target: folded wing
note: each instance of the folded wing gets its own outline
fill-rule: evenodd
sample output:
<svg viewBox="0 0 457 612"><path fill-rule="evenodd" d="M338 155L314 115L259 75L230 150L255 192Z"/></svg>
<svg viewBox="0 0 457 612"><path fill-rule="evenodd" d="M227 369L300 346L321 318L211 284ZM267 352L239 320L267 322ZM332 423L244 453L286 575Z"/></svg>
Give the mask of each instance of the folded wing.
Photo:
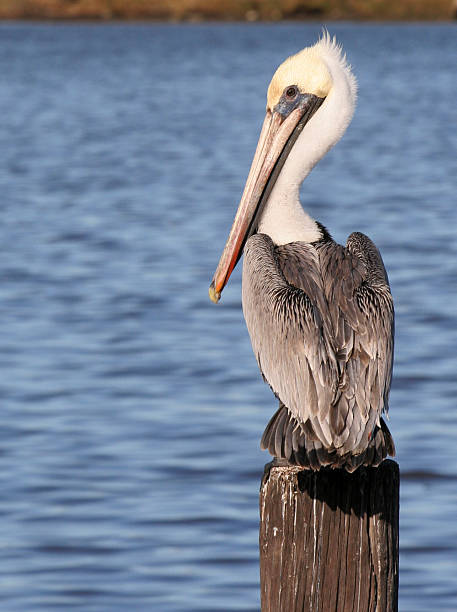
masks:
<svg viewBox="0 0 457 612"><path fill-rule="evenodd" d="M252 236L246 244L243 274L243 308L254 351L263 375L287 411L276 415L269 425L269 445L287 455L300 445L299 437L303 436L321 452L323 464L335 464L335 457L355 456L364 453L381 428L380 416L383 410L387 411L392 367L393 343L393 305L387 278L380 254L369 238L357 232L348 238L346 249L329 238L313 244L298 242L276 247L268 236L260 234ZM385 446L388 452L394 450L391 440Z"/></svg>

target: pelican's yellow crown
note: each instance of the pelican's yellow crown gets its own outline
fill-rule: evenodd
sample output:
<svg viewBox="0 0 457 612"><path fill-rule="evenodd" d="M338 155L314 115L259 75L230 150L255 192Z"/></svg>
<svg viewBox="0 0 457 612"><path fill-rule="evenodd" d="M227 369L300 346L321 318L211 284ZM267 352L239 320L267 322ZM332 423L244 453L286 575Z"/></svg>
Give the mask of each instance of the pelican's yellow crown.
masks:
<svg viewBox="0 0 457 612"><path fill-rule="evenodd" d="M313 94L324 99L329 93L332 86L332 78L325 62L322 58L322 40L319 40L315 45L306 48L294 55L289 57L279 66L274 75L269 86L267 96L267 106L270 110L277 104L285 88L292 85L296 85L302 93Z"/></svg>

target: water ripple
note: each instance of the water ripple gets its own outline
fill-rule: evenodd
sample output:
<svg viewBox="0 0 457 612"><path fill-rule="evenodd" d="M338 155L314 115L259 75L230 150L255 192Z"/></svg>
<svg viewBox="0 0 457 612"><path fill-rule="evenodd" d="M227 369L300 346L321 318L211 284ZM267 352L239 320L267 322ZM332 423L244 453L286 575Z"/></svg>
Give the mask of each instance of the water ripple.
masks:
<svg viewBox="0 0 457 612"><path fill-rule="evenodd" d="M259 609L258 558L258 487L268 455L259 450L259 438L277 403L257 371L240 309L240 270L235 271L219 308L211 306L206 291L240 196L264 112L266 84L279 60L316 39L320 24L196 25L57 25L1 24L2 109L0 164L2 239L0 246L0 308L2 324L0 445L2 500L0 504L0 587L3 609L13 612L72 609L86 612L133 609L173 612L252 612ZM457 266L455 161L457 149L455 118L457 41L453 25L328 25L343 43L359 78L359 107L348 134L311 174L301 192L307 209L343 243L354 229L368 233L380 247L389 273L397 311L396 359L390 425L396 441L402 477L400 607L403 611L456 610L457 536L455 519L457 466L456 293Z"/></svg>

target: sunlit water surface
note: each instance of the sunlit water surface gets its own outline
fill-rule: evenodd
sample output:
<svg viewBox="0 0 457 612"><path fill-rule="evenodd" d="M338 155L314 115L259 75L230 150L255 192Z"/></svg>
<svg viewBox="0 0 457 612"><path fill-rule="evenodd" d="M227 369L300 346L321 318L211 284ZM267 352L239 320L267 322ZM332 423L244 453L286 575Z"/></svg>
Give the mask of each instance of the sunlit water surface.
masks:
<svg viewBox="0 0 457 612"><path fill-rule="evenodd" d="M258 373L240 309L240 270L235 273L217 308L208 301L207 291L240 195L263 117L266 87L277 64L286 56L317 39L320 25L73 25L69 26L8 24L0 26L0 139L1 239L0 243L1 401L0 597L2 611L36 610L155 610L159 612L250 611L259 610L258 544L258 487L267 455L259 450L259 438L277 403ZM457 610L457 296L457 129L456 28L451 25L329 25L344 45L359 80L360 94L356 116L345 138L314 170L301 192L306 208L342 242L354 229L368 233L380 248L389 272L397 315L395 376L391 396L391 428L396 441L401 472L401 542L400 609L406 612Z"/></svg>

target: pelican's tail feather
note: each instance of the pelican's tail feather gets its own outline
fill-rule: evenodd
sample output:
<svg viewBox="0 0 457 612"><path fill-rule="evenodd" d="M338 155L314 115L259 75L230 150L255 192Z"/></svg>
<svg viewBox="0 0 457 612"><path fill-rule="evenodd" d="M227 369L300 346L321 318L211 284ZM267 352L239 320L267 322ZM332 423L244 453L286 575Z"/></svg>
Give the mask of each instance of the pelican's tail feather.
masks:
<svg viewBox="0 0 457 612"><path fill-rule="evenodd" d="M290 464L317 471L323 467L340 468L345 468L348 472L352 472L362 465L377 467L388 455L395 456L395 447L391 434L384 421L380 420L381 427L376 426L365 449L355 454L348 453L341 455L335 447L325 448L314 433L309 420L303 426L290 414L286 406L280 402L280 407L268 423L261 440L261 448L268 451L277 458L285 460Z"/></svg>

